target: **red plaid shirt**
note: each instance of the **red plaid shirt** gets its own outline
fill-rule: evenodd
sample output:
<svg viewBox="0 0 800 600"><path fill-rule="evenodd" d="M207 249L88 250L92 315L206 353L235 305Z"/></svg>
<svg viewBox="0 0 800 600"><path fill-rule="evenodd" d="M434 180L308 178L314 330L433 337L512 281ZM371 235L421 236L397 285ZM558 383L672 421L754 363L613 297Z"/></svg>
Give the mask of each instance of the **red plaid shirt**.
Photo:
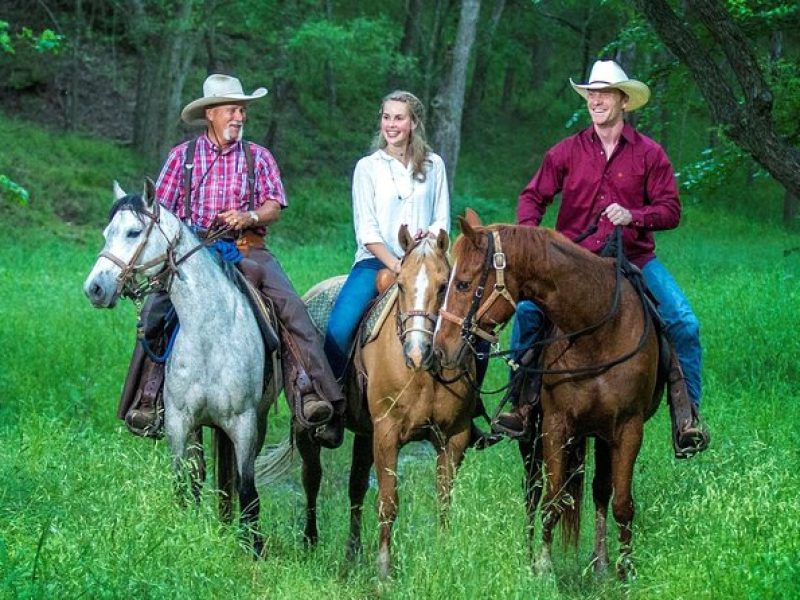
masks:
<svg viewBox="0 0 800 600"><path fill-rule="evenodd" d="M602 145L592 126L562 141L548 151L537 173L519 196L516 221L523 225L538 225L555 195L562 194L555 228L572 239L586 231L600 212L610 204L617 203L629 210L632 216L632 223L623 229L623 246L628 259L641 268L655 256L655 243L653 231L671 229L678 225L682 213L672 166L661 146L626 123L617 147L607 162ZM595 253L600 252L615 227L603 216L596 232L579 244Z"/></svg>
<svg viewBox="0 0 800 600"><path fill-rule="evenodd" d="M248 210L247 166L242 143L238 141L221 154L205 133L198 138L193 162L190 223L206 229L212 225L218 213L231 209ZM160 174L156 187L156 196L161 204L180 218L185 219L183 169L188 141L173 148L170 152ZM263 147L250 142L254 167L254 208L260 207L269 199L276 201L283 207L287 205L278 167L270 152Z"/></svg>

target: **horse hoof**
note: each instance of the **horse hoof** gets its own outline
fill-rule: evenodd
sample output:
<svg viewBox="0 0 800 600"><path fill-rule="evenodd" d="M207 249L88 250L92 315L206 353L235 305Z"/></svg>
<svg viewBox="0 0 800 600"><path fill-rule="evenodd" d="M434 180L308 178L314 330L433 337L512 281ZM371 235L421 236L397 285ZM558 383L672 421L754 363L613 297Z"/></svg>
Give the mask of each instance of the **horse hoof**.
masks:
<svg viewBox="0 0 800 600"><path fill-rule="evenodd" d="M636 578L636 571L632 559L625 557L617 561L616 569L618 578L623 582L632 583Z"/></svg>
<svg viewBox="0 0 800 600"><path fill-rule="evenodd" d="M380 580L386 580L390 578L391 572L391 561L389 556L385 553L381 552L378 558L378 575Z"/></svg>

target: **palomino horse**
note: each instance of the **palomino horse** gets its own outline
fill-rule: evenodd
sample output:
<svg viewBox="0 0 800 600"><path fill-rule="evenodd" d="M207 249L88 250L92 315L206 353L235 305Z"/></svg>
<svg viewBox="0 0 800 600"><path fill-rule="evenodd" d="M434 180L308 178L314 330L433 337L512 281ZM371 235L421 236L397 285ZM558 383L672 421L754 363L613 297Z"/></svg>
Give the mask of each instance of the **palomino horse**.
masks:
<svg viewBox="0 0 800 600"><path fill-rule="evenodd" d="M186 463L191 439L200 439L201 425L214 427L216 446L217 483L221 490L221 515L229 519L234 480L238 485L242 526L252 532L253 552L262 554L263 540L258 527L259 501L254 479L254 461L262 446L266 432L268 409L278 391L264 385L265 351L258 325L247 299L211 252L204 250L195 235L171 213L155 202L152 180L147 179L143 195L126 195L115 182L116 201L111 210L110 221L104 231L105 245L83 288L94 307L113 308L121 294L139 298L143 293L160 289L168 293L180 320L180 329L167 362L164 389L164 424L180 489L184 488ZM205 473L200 449L200 466L195 468L193 487L197 494Z"/></svg>
<svg viewBox="0 0 800 600"><path fill-rule="evenodd" d="M458 364L476 336L492 337L496 326L507 321L514 314L514 303L521 299L535 300L555 326L555 332L543 349L540 413L534 416L534 436L519 443L527 469L527 503L530 532L542 491L541 455L546 464L547 486L543 506L543 546L533 566L540 572L551 570L552 529L563 515L565 540L578 543L586 437L595 437L595 472L593 484L595 515L594 569L599 573L607 568L606 521L609 502L613 491L612 514L619 525L620 555L618 574L624 578L633 572L630 557L634 507L631 491L634 464L642 442L644 422L655 412L662 390L657 383L659 349L656 332L638 294L626 279L617 277L613 260L596 256L553 231L540 228L504 225L481 227L476 214L469 210L466 218L460 218L462 232L453 248L454 265L446 300L438 321L435 345L444 365Z"/></svg>
<svg viewBox="0 0 800 600"><path fill-rule="evenodd" d="M397 301L381 327L376 339L357 349L353 365L346 379L348 403L347 427L355 432L349 490L351 507L350 533L347 549L347 559L353 559L361 547L361 524L363 500L368 487L369 471L374 459L378 483L378 512L380 527L378 569L380 577L387 577L391 571L390 539L392 527L398 513L397 466L399 449L408 442L428 440L437 451L437 487L443 518L449 501L454 475L463 458L469 439L469 429L476 401L474 391L460 371L438 372L433 351L433 330L449 278L449 264L446 256L449 240L446 232L441 231L436 239L425 237L415 240L404 225L398 235L405 254L397 281ZM297 436L297 444L303 459L303 481L307 499L306 539L312 543L317 541L316 502L321 476L319 445L307 434Z"/></svg>

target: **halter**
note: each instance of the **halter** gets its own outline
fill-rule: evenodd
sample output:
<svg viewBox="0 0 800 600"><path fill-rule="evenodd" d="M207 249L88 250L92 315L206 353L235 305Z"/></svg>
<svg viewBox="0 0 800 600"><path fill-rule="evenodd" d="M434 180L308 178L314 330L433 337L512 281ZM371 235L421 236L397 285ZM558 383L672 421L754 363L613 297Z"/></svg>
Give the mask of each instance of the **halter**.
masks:
<svg viewBox="0 0 800 600"><path fill-rule="evenodd" d="M465 317L461 318L441 308L439 312L442 318L460 326L462 337L472 346L476 336L493 344L497 344L499 339L495 332L495 325L483 329L480 324L481 319L500 297L506 301L516 310L516 303L506 288L504 274L507 264L506 257L502 249L499 232L495 231L487 231L487 250L479 283L473 295L470 307ZM495 282L491 292L485 303L481 307L481 301L483 297L488 276L493 269L495 276Z"/></svg>

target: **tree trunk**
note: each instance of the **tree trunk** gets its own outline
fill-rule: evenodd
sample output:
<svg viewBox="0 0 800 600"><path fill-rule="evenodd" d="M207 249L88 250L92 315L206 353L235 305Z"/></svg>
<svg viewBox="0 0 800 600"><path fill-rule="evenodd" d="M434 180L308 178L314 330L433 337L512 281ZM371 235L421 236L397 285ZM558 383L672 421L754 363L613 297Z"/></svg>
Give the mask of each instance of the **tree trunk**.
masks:
<svg viewBox="0 0 800 600"><path fill-rule="evenodd" d="M422 0L406 0L405 5L405 15L403 31L403 36L400 43L399 51L404 56L411 57L418 53L420 34L420 16L423 12L423 5ZM394 90L399 88L410 89L412 88L406 83L405 76L390 69L387 80L387 89ZM421 89L414 92L421 96Z"/></svg>
<svg viewBox="0 0 800 600"><path fill-rule="evenodd" d="M725 61L738 83L738 91L732 87L733 79L729 79L689 26L675 14L666 0L634 0L636 7L646 18L667 47L691 72L699 89L708 103L714 120L723 127L724 132L733 142L746 151L794 196L800 196L800 149L790 144L777 133L772 117L772 93L765 81L750 43L718 0L689 0L687 4L692 12L712 35L717 47L725 55Z"/></svg>
<svg viewBox="0 0 800 600"><path fill-rule="evenodd" d="M446 166L449 187L452 192L460 147L460 134L466 85L467 69L475 36L480 7L480 0L462 0L452 66L446 80L431 104L434 109L432 122L434 130L434 147L442 157Z"/></svg>
<svg viewBox="0 0 800 600"><path fill-rule="evenodd" d="M794 225L795 221L798 217L798 209L800 209L800 203L797 196L786 190L784 198L783 211L783 223L786 228L790 227Z"/></svg>
<svg viewBox="0 0 800 600"><path fill-rule="evenodd" d="M139 0L131 0L133 11L133 22L134 38L139 49L136 97L134 117L133 145L151 164L161 160L175 141L176 126L179 120L183 87L198 41L203 34L193 21L195 2L188 0L176 4L174 14L153 16L146 12L144 4Z"/></svg>
<svg viewBox="0 0 800 600"><path fill-rule="evenodd" d="M495 0L488 26L481 32L480 41L476 50L476 60L467 105L467 122L474 122L480 114L480 106L484 98L486 82L488 75L493 39L505 6L505 0Z"/></svg>
<svg viewBox="0 0 800 600"><path fill-rule="evenodd" d="M426 50L426 58L424 72L424 85L421 100L426 106L430 104L431 92L435 82L439 80L439 74L441 69L437 68L436 61L441 42L443 23L444 25L446 13L449 7L449 0L436 0L430 38L428 46Z"/></svg>

